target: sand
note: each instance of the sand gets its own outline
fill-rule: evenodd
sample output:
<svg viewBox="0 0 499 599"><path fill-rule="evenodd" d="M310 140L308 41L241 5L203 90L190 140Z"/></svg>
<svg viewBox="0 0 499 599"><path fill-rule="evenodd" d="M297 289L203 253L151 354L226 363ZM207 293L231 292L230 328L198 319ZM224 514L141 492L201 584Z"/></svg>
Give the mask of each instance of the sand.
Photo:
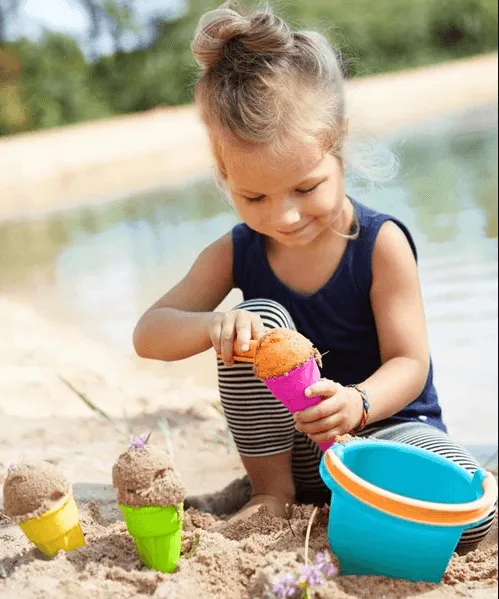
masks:
<svg viewBox="0 0 499 599"><path fill-rule="evenodd" d="M289 523L262 510L247 521L231 524L191 509L185 514L182 555L177 572L168 575L149 570L139 563L133 541L128 535L113 501L80 502L80 521L87 538L87 546L67 554L61 553L50 561L43 559L36 550L29 548L17 529L9 525L0 525L0 538L10 547L8 558L0 558L4 581L0 580L0 595L4 599L31 597L41 599L70 597L74 599L139 599L150 597L157 599L194 599L215 598L240 599L265 598L265 590L285 573L297 571L303 565L306 528L311 514L310 507L296 508ZM312 594L313 599L390 598L493 597L497 590L497 528L481 548L462 556L454 555L441 584L415 583L378 577L335 576ZM314 519L309 550L310 561L327 547L326 530L328 508L322 508Z"/></svg>
<svg viewBox="0 0 499 599"><path fill-rule="evenodd" d="M254 370L257 377L263 380L282 376L316 356L316 351L311 342L301 334L296 331L286 329L277 328L266 333L259 339L255 349L254 362Z"/></svg>
<svg viewBox="0 0 499 599"><path fill-rule="evenodd" d="M294 509L290 524L265 512L237 524L189 508L186 513L183 550L178 573L167 575L148 570L138 560L133 540L127 534L111 483L112 467L129 436L152 430L151 442L173 449L174 463L190 495L219 489L243 473L236 453L226 436L224 422L209 391L190 385L175 387L157 368L150 370L138 361L117 356L76 331L43 321L33 310L0 297L0 482L4 482L9 464L26 459L45 459L59 468L72 484L88 545L48 561L28 542L18 526L0 515L0 598L5 599L95 599L114 598L197 599L225 597L232 599L264 599L263 589L276 577L303 564L305 530L312 509L307 506ZM363 577L336 577L312 597L318 598L415 598L465 597L484 598L497 596L497 521L492 532L479 548L463 556L455 555L440 585ZM315 520L311 533L310 559L327 548L326 534L327 508L321 510ZM110 416L112 423L90 410L74 391L80 392ZM73 391L62 380L71 383Z"/></svg>
<svg viewBox="0 0 499 599"><path fill-rule="evenodd" d="M117 496L118 502L128 506L139 507L152 505L157 506L167 506L179 504L185 497L185 490L180 479L174 470L170 459L164 448L149 445L141 448L132 447L121 454L112 469L112 479L113 485L118 491Z"/></svg>
<svg viewBox="0 0 499 599"><path fill-rule="evenodd" d="M23 462L10 466L7 475L3 488L4 513L13 521L18 522L38 517L48 511L56 507L70 491L70 485L62 473L52 464L48 462L42 461L38 462Z"/></svg>

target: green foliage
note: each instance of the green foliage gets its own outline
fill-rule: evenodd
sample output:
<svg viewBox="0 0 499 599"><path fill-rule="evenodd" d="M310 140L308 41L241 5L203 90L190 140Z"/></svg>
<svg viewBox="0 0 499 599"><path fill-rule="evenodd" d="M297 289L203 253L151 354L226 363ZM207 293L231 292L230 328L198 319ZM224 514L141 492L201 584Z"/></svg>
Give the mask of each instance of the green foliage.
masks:
<svg viewBox="0 0 499 599"><path fill-rule="evenodd" d="M123 113L147 110L156 106L182 104L190 101L196 74L196 70L190 49L190 38L193 32L193 25L188 18L182 18L175 21L166 21L159 24L156 40L145 50L138 50L103 58L93 66L93 81L115 113Z"/></svg>
<svg viewBox="0 0 499 599"><path fill-rule="evenodd" d="M463 57L497 49L498 19L497 1L493 0L333 0L317 0L311 3L277 0L274 4L294 26L317 29L325 34L348 58L353 76L391 71Z"/></svg>
<svg viewBox="0 0 499 599"><path fill-rule="evenodd" d="M158 106L183 104L191 101L196 69L190 50L190 42L200 16L203 12L221 3L213 0L190 0L188 11L178 18L151 23L154 34L148 46L128 52L118 51L113 55L89 62L74 41L62 35L46 33L39 42L23 41L0 45L0 134L50 127L108 116L146 110ZM312 0L305 2L290 0L276 0L272 4L294 27L318 29L323 32L348 60L352 76L379 73L473 55L497 49L497 2L493 0ZM128 10L119 7L115 0L85 0L82 6L102 9L111 21L116 47L120 47L121 33L137 29ZM22 68L16 70L12 65L20 64Z"/></svg>
<svg viewBox="0 0 499 599"><path fill-rule="evenodd" d="M9 46L9 54L17 59L22 66L17 82L19 87L18 100L24 118L21 126L7 122L8 111L1 111L0 131L5 132L46 128L98 118L112 114L111 110L91 89L90 70L82 53L75 41L68 37L52 33L46 33L38 43L23 40Z"/></svg>

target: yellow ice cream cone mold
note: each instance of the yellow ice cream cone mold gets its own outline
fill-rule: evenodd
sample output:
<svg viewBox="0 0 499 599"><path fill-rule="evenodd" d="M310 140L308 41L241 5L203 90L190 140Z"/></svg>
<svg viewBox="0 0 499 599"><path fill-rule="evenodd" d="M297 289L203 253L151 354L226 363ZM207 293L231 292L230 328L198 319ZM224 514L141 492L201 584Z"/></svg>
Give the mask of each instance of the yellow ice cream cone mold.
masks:
<svg viewBox="0 0 499 599"><path fill-rule="evenodd" d="M78 510L73 496L69 494L61 500L58 505L38 517L22 521L19 525L30 541L42 552L49 557L54 556L59 550L70 551L85 545L85 539L79 521Z"/></svg>

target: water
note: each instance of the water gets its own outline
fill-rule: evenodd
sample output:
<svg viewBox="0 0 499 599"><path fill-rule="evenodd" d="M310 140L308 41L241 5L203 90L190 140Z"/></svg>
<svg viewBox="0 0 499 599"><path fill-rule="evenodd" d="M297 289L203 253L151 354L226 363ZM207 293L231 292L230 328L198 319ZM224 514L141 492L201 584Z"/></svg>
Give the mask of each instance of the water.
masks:
<svg viewBox="0 0 499 599"><path fill-rule="evenodd" d="M412 231L419 249L421 278L437 385L448 426L453 434L464 442L476 444L497 443L497 106L488 106L446 118L401 132L390 140L402 163L399 177L381 190L356 190L356 198L402 219ZM131 332L141 312L182 277L201 249L235 225L237 217L210 181L198 181L153 193L143 194L95 208L84 209L36 221L0 227L0 291L29 300L49 316L78 324L86 333L100 337L124 352L131 352ZM190 376L199 382L212 385L216 378L206 355L189 361L164 366L170 376ZM233 292L226 305L238 300L238 294Z"/></svg>

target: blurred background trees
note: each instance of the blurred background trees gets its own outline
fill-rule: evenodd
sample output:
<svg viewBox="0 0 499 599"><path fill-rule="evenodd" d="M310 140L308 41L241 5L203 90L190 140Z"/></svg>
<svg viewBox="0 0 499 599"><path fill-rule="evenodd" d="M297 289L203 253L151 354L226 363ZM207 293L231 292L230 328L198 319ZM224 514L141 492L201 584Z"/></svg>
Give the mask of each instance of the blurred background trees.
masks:
<svg viewBox="0 0 499 599"><path fill-rule="evenodd" d="M219 5L220 1L192 0L170 9L150 13L146 20L138 18L138 3L145 0L67 0L84 11L89 24L84 44L69 35L46 30L38 39L7 39L7 24L17 15L25 0L0 0L0 135L51 127L114 115L147 110L157 106L168 106L191 102L196 69L190 50L190 42L199 17L205 10ZM350 76L380 73L483 53L497 48L497 0L331 0L281 1L271 3L295 27L320 29L340 49L348 63ZM104 31L112 40L112 51L104 56L99 49L99 40Z"/></svg>

